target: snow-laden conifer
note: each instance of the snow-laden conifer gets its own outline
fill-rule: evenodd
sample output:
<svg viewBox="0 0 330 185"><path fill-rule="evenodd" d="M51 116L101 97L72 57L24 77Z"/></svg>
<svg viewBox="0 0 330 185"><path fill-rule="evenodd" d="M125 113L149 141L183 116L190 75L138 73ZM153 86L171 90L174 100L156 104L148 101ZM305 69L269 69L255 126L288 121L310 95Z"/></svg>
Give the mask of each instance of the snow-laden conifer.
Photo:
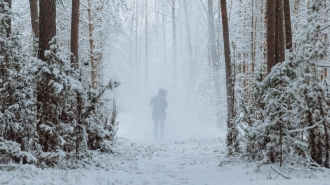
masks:
<svg viewBox="0 0 330 185"><path fill-rule="evenodd" d="M104 151L108 148L107 141L113 140L117 125L110 120L116 119L116 114L108 112L116 110L115 106L111 107L104 95L107 90L117 87L120 83L113 83L111 80L107 85L102 86L95 90L88 86L84 86L79 80L79 74L75 69L70 67L70 53L64 51L56 42L56 37L51 42L50 49L45 52L46 61L34 60L32 71L36 78L35 79L37 85L36 92L37 96L39 96L41 101L37 102L38 112L36 128L37 134L35 140L35 152L38 157L38 164L45 166L54 166L59 164L63 160L70 164L74 161L79 160L85 161L90 157L89 150L99 150Z"/></svg>
<svg viewBox="0 0 330 185"><path fill-rule="evenodd" d="M21 36L16 33L12 34L8 32L9 25L6 23L11 19L12 13L7 3L2 0L0 0L0 75L0 133L0 160L5 163L10 161L21 162L35 162L36 160L35 156L30 154L31 148L30 142L33 137L34 132L33 131L35 115L34 110L35 99L33 95L32 76L25 70L28 63L25 56L21 53L21 44L20 42Z"/></svg>
<svg viewBox="0 0 330 185"><path fill-rule="evenodd" d="M287 51L287 60L274 66L268 76L264 80L255 80L255 102L251 105L246 105L242 106L243 116L239 118L240 128L243 132L244 140L246 145L244 148L245 155L254 160L262 160L265 162L279 162L281 166L288 162L293 162L311 166L319 165L329 167L329 100L329 83L327 78L321 79L317 69L317 64L326 54L326 43L318 38L323 32L325 28L319 17L328 10L323 10L323 3L316 0L311 2L310 7L311 13L307 19L307 24L301 34L300 42L297 48L292 52Z"/></svg>

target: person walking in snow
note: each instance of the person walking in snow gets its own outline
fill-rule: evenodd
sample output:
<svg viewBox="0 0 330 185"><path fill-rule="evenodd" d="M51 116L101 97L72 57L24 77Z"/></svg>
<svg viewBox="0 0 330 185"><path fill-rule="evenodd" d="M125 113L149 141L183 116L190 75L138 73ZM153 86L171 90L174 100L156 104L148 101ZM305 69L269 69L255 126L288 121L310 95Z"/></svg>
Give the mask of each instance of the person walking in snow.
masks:
<svg viewBox="0 0 330 185"><path fill-rule="evenodd" d="M163 139L164 133L164 126L166 117L166 113L165 109L167 108L167 103L166 99L167 91L163 89L159 89L158 94L159 95L154 96L150 101L150 105L153 109L152 113L152 117L154 121L154 136L157 141L158 139L158 135L159 125L160 127L160 139Z"/></svg>

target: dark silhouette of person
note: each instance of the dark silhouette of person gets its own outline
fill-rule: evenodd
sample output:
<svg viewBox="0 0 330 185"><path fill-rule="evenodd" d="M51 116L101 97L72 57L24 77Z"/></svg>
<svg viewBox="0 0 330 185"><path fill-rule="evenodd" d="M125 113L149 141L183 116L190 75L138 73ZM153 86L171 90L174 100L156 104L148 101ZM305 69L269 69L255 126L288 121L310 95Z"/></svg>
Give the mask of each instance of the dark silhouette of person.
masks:
<svg viewBox="0 0 330 185"><path fill-rule="evenodd" d="M154 136L156 140L158 140L158 136L159 124L160 126L160 139L163 139L164 133L164 127L165 123L166 115L165 109L167 108L167 103L166 99L167 91L164 89L159 89L158 94L159 95L154 96L150 101L150 105L153 109L152 113L152 117L154 121Z"/></svg>

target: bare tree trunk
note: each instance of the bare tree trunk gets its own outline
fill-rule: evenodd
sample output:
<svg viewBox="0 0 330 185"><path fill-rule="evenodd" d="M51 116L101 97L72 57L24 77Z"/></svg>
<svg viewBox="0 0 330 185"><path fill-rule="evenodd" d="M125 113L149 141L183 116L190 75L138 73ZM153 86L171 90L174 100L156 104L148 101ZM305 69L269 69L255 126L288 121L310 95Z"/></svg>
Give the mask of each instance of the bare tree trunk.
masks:
<svg viewBox="0 0 330 185"><path fill-rule="evenodd" d="M268 17L267 14L268 13L267 10L268 6L267 1L261 9L261 14L264 14L263 23L265 31L266 30L263 34L264 40L262 48L263 46L263 59L267 62L265 63L268 64L267 59L268 61L267 54L268 54L267 51L268 51L267 44L268 34L267 36L268 31L267 28L268 30L267 17ZM261 64L259 64L259 69L263 69L265 67L260 67L263 65ZM267 69L267 65L266 66L266 72L268 73Z"/></svg>
<svg viewBox="0 0 330 185"><path fill-rule="evenodd" d="M95 47L93 35L94 31L93 18L92 13L91 0L88 0L88 14L89 24L88 22L89 30L89 36L90 52L91 70L91 85L93 89L97 89L98 87L98 82L97 78L98 74L98 68L97 61L95 57Z"/></svg>
<svg viewBox="0 0 330 185"><path fill-rule="evenodd" d="M232 74L231 63L231 57L230 48L229 35L228 20L227 15L226 0L221 0L222 23L223 29L224 49L225 56L226 74L227 97L227 104L228 120L233 118L234 107L233 94ZM230 127L227 128L231 128L231 125Z"/></svg>
<svg viewBox="0 0 330 185"><path fill-rule="evenodd" d="M78 52L79 42L79 27L80 7L80 0L73 0L72 3L71 27L71 41L70 45L71 49L71 54L72 52L70 59L71 67L73 67L79 70L79 56ZM82 109L83 109L82 95L80 91L77 91L77 97L76 95L77 103L77 121L79 125L75 128L80 128L81 120ZM78 156L79 152L80 139L76 139L76 153ZM81 80L81 75L80 73L79 80L80 82Z"/></svg>
<svg viewBox="0 0 330 185"><path fill-rule="evenodd" d="M172 0L172 25L173 47L172 46L173 52L173 65L174 85L176 88L177 82L177 56L176 51L177 47L176 38L176 12L175 14L176 10L176 3L175 5L176 0Z"/></svg>
<svg viewBox="0 0 330 185"><path fill-rule="evenodd" d="M49 85L48 86L49 81L48 77L45 75L43 80L38 84L37 91L37 121L38 119L37 127L39 142L41 145L44 152L51 150L50 145L54 144L52 139L49 134L44 132L40 127L40 125L46 123L55 121L54 120L51 110L51 106L49 105L51 100L49 93L51 92ZM56 0L42 0L39 4L40 15L39 20L39 31L40 35L39 44L38 58L42 60L42 61L46 61L46 58L44 54L45 50L49 50L50 48L49 42L56 36Z"/></svg>
<svg viewBox="0 0 330 185"><path fill-rule="evenodd" d="M45 50L49 50L49 43L56 35L56 0L41 0L39 4L40 15L39 20L39 31L40 35L39 42L39 47L38 58L44 61L46 60L44 53Z"/></svg>
<svg viewBox="0 0 330 185"><path fill-rule="evenodd" d="M220 109L220 83L219 78L220 80L219 73L219 63L217 58L216 49L215 29L214 20L213 4L213 0L208 0L208 16L209 24L208 22L209 32L209 47L211 63L213 75L212 74L215 91L214 90L216 101L215 99L216 105L216 112L215 110L216 116L216 126L219 127L221 126Z"/></svg>
<svg viewBox="0 0 330 185"><path fill-rule="evenodd" d="M286 49L291 50L292 48L292 34L291 21L290 8L290 4L289 0L283 0L284 12L285 28L286 47Z"/></svg>
<svg viewBox="0 0 330 185"><path fill-rule="evenodd" d="M275 61L274 65L275 65L280 62L283 62L285 59L285 46L284 29L283 22L284 24L283 11L283 0L276 0L275 9L275 50Z"/></svg>
<svg viewBox="0 0 330 185"><path fill-rule="evenodd" d="M283 0L276 0L275 5L275 62L273 66L285 60L285 46L284 29L283 4ZM283 134L283 125L280 120L277 124L277 128L275 128L279 133L279 139L278 144L280 149L279 158L280 167L282 166L283 160Z"/></svg>
<svg viewBox="0 0 330 185"><path fill-rule="evenodd" d="M79 44L78 46L79 36L79 22L80 0L73 0L72 3L72 8L71 27L71 54L72 52L70 63L71 61L71 66L73 66L77 68L78 66L79 59L78 50Z"/></svg>
<svg viewBox="0 0 330 185"><path fill-rule="evenodd" d="M267 0L267 10L266 15L267 33L267 70L269 74L271 72L271 68L275 65L275 4L274 0Z"/></svg>
<svg viewBox="0 0 330 185"><path fill-rule="evenodd" d="M163 28L163 39L164 55L164 66L165 66L164 68L165 72L164 70L165 76L164 75L165 80L165 84L167 84L167 53L166 55L167 51L166 53L167 48L166 43L166 22L165 18L164 3L165 5L164 1L166 0L163 0L162 10L163 12L162 16Z"/></svg>
<svg viewBox="0 0 330 185"><path fill-rule="evenodd" d="M101 41L97 43L98 47L96 50L96 52L94 52L95 56L94 58L95 58L97 66L97 83L98 85L103 83L103 73L104 71L102 67L103 67L103 51L102 53L103 45L103 41L102 43L103 38L103 34L102 29L98 33L99 36L98 37ZM98 26L101 27L102 27L102 16L104 7L104 3L105 5L106 1L99 1L101 2L96 9L96 15L98 15L97 21L95 22L98 22Z"/></svg>
<svg viewBox="0 0 330 185"><path fill-rule="evenodd" d="M133 36L134 34L134 21L137 19L135 14L136 12L135 10L137 5L135 0L131 3L133 3L132 12L131 22L130 33L131 37L130 38L130 43L129 62L129 84L128 91L130 92L134 89L136 89L134 86L135 73L135 69L134 56L133 58L134 52L133 42L134 38ZM135 99L135 94L132 93L126 93L129 104L131 105L130 108L133 108L135 102L131 100Z"/></svg>
<svg viewBox="0 0 330 185"><path fill-rule="evenodd" d="M319 109L323 120L322 123L324 131L324 149L324 157L325 155L324 165L327 169L328 168L330 167L329 161L330 153L330 140L328 130L329 130L327 120L326 122L325 114L322 103L323 99L322 98L326 99L325 98L324 95L324 91L322 90L320 90L322 97L321 99L320 95L318 99Z"/></svg>
<svg viewBox="0 0 330 185"><path fill-rule="evenodd" d="M255 10L255 3L257 3L253 0L252 1L252 9L251 26L251 30L252 28L251 35L251 55L252 65L251 63L252 71L251 70L252 74L254 71L256 55L256 31L257 33L256 26L256 16L254 12Z"/></svg>
<svg viewBox="0 0 330 185"><path fill-rule="evenodd" d="M30 5L31 22L33 34L33 55L36 56L38 52L39 33L39 15L38 4L38 0L31 0L29 1Z"/></svg>
<svg viewBox="0 0 330 185"><path fill-rule="evenodd" d="M146 58L145 67L146 83L147 88L145 89L148 89L148 0L146 0L146 14L145 27L146 25L145 32L145 37L146 41L145 50L146 48L145 52Z"/></svg>
<svg viewBox="0 0 330 185"><path fill-rule="evenodd" d="M227 143L228 151L229 149L228 155L235 155L233 154L239 151L239 147L237 137L238 134L234 124L234 91L234 86L232 77L231 58L230 46L229 37L229 31L227 13L226 0L220 0L221 4L222 23L223 29L224 50L225 58L226 77L227 95L227 127L228 131L227 136Z"/></svg>
<svg viewBox="0 0 330 185"><path fill-rule="evenodd" d="M323 77L326 78L328 77L327 72L328 74L327 70L329 69L325 68L323 70ZM324 39L325 43L328 43L328 33L324 33ZM327 11L324 16L325 17L329 17L329 15L328 11ZM324 24L327 24L328 23L328 19L324 19ZM326 11L327 7L327 4L324 4L324 8Z"/></svg>
<svg viewBox="0 0 330 185"><path fill-rule="evenodd" d="M140 90L140 67L139 50L139 21L138 0L136 0L136 15L135 32L135 51L136 65L135 69L136 68L135 72L136 76L136 85L137 91L136 98L139 102Z"/></svg>
<svg viewBox="0 0 330 185"><path fill-rule="evenodd" d="M221 55L221 41L220 39L222 34L221 25L220 27L221 23L221 3L222 2L218 1L218 17L217 17L218 19L216 31L217 32L216 45L217 56L219 64L219 69L222 69L224 66L222 61L220 61Z"/></svg>
<svg viewBox="0 0 330 185"><path fill-rule="evenodd" d="M34 37L37 39L39 39L39 25L38 21L39 17L38 12L38 0L31 0L29 1L30 5L31 22L33 33L34 33Z"/></svg>
<svg viewBox="0 0 330 185"><path fill-rule="evenodd" d="M189 19L188 10L187 0L184 0L184 9L185 17L186 31L188 51L189 63L189 75L190 73L189 88L190 93L194 85L193 83L194 81L194 65L192 53L192 47L191 36L190 23Z"/></svg>

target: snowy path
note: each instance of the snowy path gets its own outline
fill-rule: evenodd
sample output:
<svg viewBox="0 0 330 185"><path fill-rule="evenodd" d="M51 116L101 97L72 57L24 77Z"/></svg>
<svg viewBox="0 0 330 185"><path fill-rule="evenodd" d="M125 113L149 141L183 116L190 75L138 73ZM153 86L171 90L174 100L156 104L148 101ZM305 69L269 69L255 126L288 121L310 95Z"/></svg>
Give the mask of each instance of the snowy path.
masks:
<svg viewBox="0 0 330 185"><path fill-rule="evenodd" d="M317 175L319 179L314 178L310 179L303 178L301 179L296 178L289 180L284 179L280 177L275 178L276 174L271 174L272 179L267 179L269 172L269 167L267 167L257 174L255 171L255 165L247 163L231 163L219 167L219 162L229 160L225 158L225 131L212 128L202 127L185 127L184 134L174 130L170 123L167 124L168 139L163 141L153 141L150 132L152 128L149 123L132 125L124 122L118 133L119 137L114 147L115 155L100 155L93 165L89 166L85 169L67 170L43 169L38 169L33 166L24 166L13 172L0 171L0 184L12 179L8 184L15 184L19 185L23 184L40 185L56 184L60 185L64 184L95 185L181 185L185 184L192 185L263 185L290 185L294 184L307 185L330 185L329 179L330 175L329 171Z"/></svg>
<svg viewBox="0 0 330 185"><path fill-rule="evenodd" d="M219 139L206 139L204 140L195 140L175 142L166 144L150 144L144 143L127 145L131 149L130 154L126 153L128 161L123 161L120 168L127 173L127 178L134 184L210 184L214 184L214 182L222 182L222 177L218 175L213 175L216 173L224 173L223 169L217 167L219 160L223 155L219 147Z"/></svg>

